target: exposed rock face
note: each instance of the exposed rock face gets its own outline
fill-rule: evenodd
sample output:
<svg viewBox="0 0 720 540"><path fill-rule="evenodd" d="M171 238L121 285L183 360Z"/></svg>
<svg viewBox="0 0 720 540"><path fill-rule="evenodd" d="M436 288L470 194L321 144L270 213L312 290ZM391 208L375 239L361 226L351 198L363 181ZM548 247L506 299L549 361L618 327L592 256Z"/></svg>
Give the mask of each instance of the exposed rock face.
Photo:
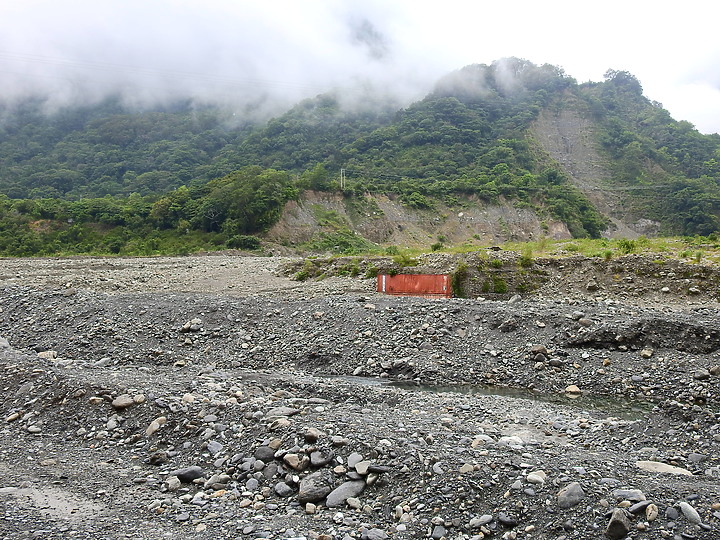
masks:
<svg viewBox="0 0 720 540"><path fill-rule="evenodd" d="M287 203L279 221L267 234L267 240L279 243L301 243L309 240L320 231L332 232L332 228L324 228L318 216L331 211L337 219L363 237L373 242L407 246L426 246L435 242L438 236L445 237L450 244L473 243L499 243L509 240L529 240L546 236L556 239L568 239L572 236L565 224L539 216L530 209L515 208L512 204L488 205L478 200L470 200L468 206L460 210L441 207L431 213L413 209L403 205L399 200L380 194L367 195L365 199L368 207L364 212L349 211L342 195L320 192L306 192L300 200Z"/></svg>
<svg viewBox="0 0 720 540"><path fill-rule="evenodd" d="M640 235L649 235L657 234L660 224L640 216L632 216L623 200L624 195L607 189L607 182L611 175L607 164L598 151L594 137L594 122L583 113L573 97L567 96L562 106L556 109L546 108L541 112L532 128L533 135L543 148L566 172L572 181L588 198L599 211L611 220L611 226L606 232L606 236L620 238L634 238Z"/></svg>

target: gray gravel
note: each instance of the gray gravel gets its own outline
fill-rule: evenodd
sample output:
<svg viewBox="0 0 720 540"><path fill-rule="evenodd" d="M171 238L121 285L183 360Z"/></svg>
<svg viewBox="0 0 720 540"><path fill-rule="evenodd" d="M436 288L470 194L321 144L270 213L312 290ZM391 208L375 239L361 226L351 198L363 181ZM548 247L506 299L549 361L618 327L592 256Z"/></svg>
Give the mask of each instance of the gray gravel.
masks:
<svg viewBox="0 0 720 540"><path fill-rule="evenodd" d="M592 297L519 298L511 302L380 297L372 292L372 282L346 279L299 284L281 276L277 259L222 258L0 261L0 370L3 374L0 443L0 531L4 538L508 538L717 538L720 522L720 435L717 393L720 374L718 312L713 304L649 306Z"/></svg>

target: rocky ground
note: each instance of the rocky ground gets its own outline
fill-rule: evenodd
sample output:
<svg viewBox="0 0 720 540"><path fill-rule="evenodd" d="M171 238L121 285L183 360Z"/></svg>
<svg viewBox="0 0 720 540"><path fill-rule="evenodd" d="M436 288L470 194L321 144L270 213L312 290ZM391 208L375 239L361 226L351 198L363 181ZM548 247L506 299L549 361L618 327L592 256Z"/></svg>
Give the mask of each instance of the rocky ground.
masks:
<svg viewBox="0 0 720 540"><path fill-rule="evenodd" d="M534 294L502 300L396 298L376 295L373 280L345 277L298 283L282 275L282 266L290 259L219 256L146 259L0 259L0 365L3 398L0 407L0 538L194 538L341 539L426 538L471 539L720 538L720 355L719 305L703 293L687 297L653 277L632 281L632 295L603 284L588 292L585 276L556 274Z"/></svg>

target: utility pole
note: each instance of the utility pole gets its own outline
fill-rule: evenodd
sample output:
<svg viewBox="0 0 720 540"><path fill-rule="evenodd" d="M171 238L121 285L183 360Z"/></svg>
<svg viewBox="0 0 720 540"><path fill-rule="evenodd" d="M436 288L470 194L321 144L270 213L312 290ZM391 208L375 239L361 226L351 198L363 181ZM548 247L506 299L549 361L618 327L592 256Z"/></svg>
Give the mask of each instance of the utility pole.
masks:
<svg viewBox="0 0 720 540"><path fill-rule="evenodd" d="M340 168L340 186L341 190L344 190L346 186L346 173L344 168Z"/></svg>

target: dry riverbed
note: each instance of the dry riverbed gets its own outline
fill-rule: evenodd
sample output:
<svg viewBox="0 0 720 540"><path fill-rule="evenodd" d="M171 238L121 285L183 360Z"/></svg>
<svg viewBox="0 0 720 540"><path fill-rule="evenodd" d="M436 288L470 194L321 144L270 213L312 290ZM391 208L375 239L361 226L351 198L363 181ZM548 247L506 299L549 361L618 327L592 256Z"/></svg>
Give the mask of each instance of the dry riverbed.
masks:
<svg viewBox="0 0 720 540"><path fill-rule="evenodd" d="M662 282L633 283L633 288L658 294L626 294L586 288L586 277L556 274L534 295L505 300L393 298L376 295L372 279L340 278L295 282L282 274L288 259L217 256L146 259L0 259L0 365L3 393L0 421L0 538L304 538L341 539L426 538L471 539L720 538L720 405L720 325L715 301L661 293Z"/></svg>

